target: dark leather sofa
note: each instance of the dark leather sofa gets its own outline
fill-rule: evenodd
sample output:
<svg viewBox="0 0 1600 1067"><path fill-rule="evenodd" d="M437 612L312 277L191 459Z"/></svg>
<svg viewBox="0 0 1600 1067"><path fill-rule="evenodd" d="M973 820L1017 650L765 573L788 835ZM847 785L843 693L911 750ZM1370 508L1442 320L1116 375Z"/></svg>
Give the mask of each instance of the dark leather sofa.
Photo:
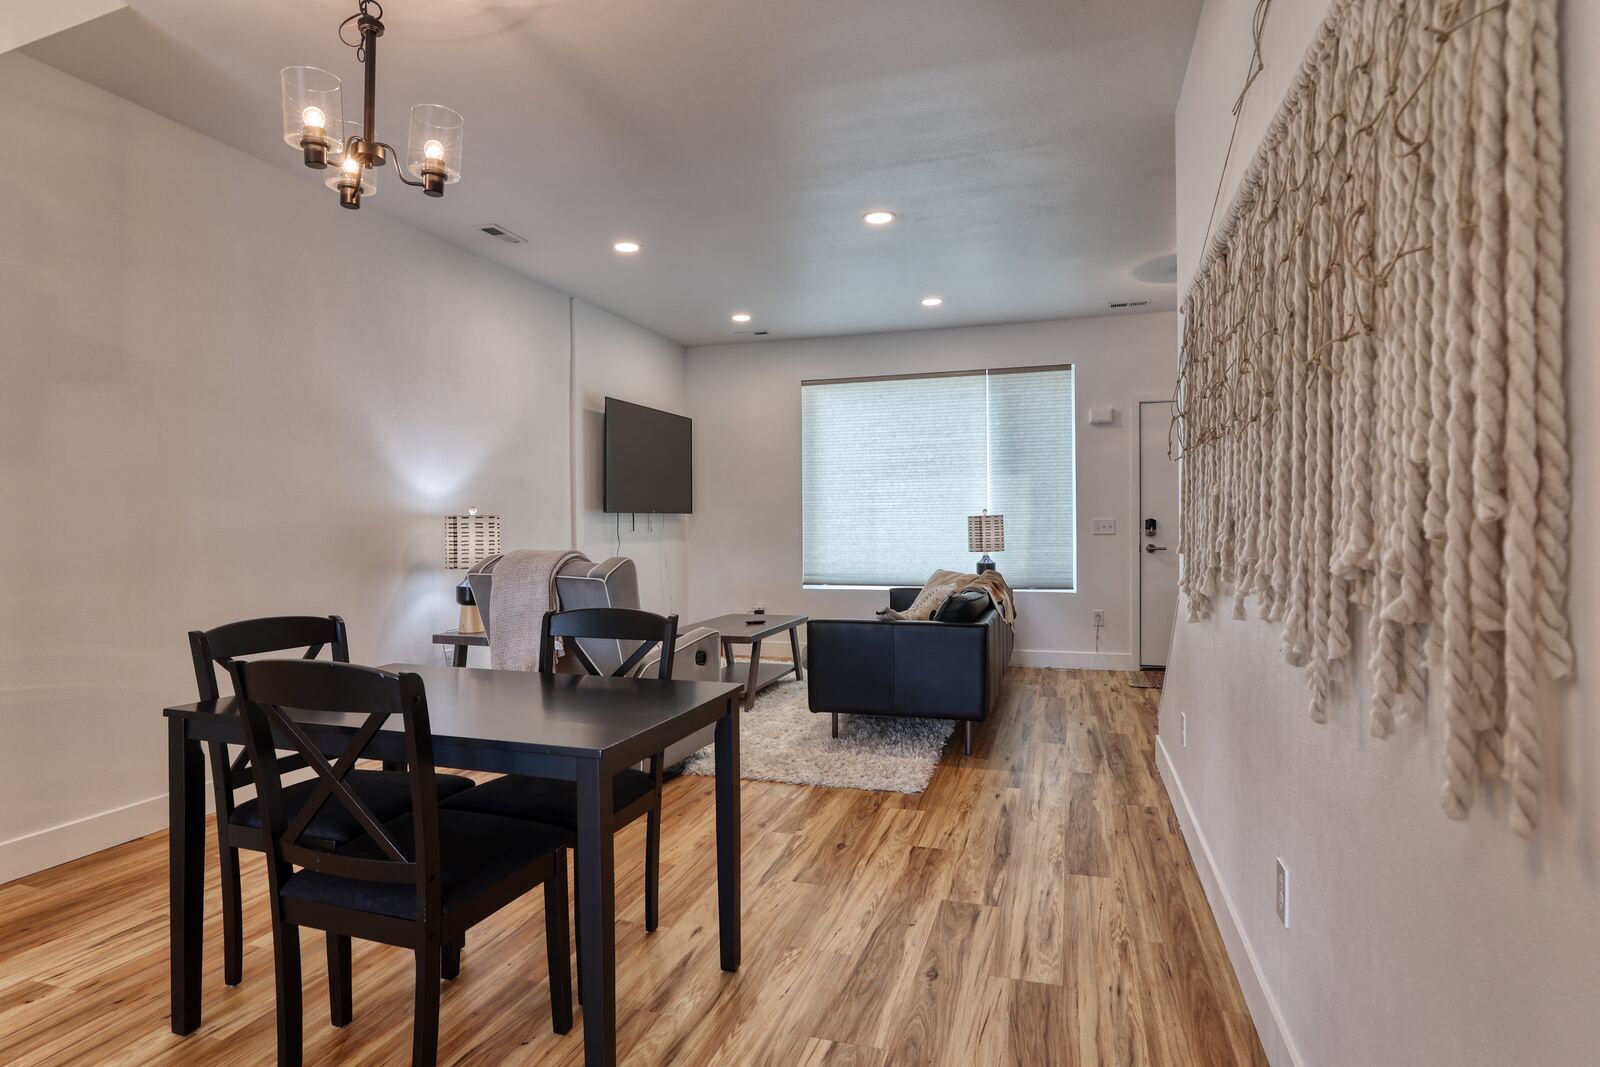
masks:
<svg viewBox="0 0 1600 1067"><path fill-rule="evenodd" d="M808 625L809 710L832 715L832 735L837 738L839 714L857 714L964 720L966 754L972 754L972 722L983 722L998 703L1013 645L1013 632L992 604L973 622L856 620L811 620ZM920 592L916 587L890 589L890 608L906 610Z"/></svg>

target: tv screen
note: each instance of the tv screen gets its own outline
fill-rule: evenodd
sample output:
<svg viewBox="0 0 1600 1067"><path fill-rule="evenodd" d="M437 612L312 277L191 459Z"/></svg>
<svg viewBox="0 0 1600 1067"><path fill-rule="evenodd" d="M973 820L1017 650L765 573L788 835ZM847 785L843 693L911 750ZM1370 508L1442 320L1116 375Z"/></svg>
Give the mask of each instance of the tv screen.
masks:
<svg viewBox="0 0 1600 1067"><path fill-rule="evenodd" d="M606 513L641 513L692 514L692 489L691 456L692 419L606 396L604 424L604 479L603 506Z"/></svg>

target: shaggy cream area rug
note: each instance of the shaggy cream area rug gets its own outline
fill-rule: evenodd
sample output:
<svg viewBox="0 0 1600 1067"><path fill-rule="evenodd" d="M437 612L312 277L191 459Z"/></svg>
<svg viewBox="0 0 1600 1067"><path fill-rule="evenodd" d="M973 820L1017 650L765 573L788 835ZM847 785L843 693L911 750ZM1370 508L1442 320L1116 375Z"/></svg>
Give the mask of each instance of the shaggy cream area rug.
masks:
<svg viewBox="0 0 1600 1067"><path fill-rule="evenodd" d="M747 779L916 794L926 789L945 745L957 726L954 721L842 715L838 740L830 738L830 716L808 710L806 682L791 680L771 686L759 695L752 709L741 715L740 776ZM683 774L714 775L713 747L706 747L684 762Z"/></svg>

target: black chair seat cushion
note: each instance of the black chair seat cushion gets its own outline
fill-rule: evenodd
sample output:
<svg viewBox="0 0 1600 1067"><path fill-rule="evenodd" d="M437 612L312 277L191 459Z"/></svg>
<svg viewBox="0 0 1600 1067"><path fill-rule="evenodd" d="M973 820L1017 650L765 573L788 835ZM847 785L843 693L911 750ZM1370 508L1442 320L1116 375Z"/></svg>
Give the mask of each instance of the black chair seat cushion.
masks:
<svg viewBox="0 0 1600 1067"><path fill-rule="evenodd" d="M439 816L441 906L446 912L539 859L572 844L570 833L559 828L510 818L441 810ZM281 897L409 920L418 917L415 885L358 880L303 869L290 876L282 885ZM409 860L413 854L415 833L410 813L384 824L391 838ZM375 839L365 835L336 850L341 855L383 859L389 858Z"/></svg>
<svg viewBox="0 0 1600 1067"><path fill-rule="evenodd" d="M946 599L932 617L933 621L953 623L972 623L977 621L991 608L992 600L988 593L980 590L967 590L952 595Z"/></svg>
<svg viewBox="0 0 1600 1067"><path fill-rule="evenodd" d="M576 782L515 775L507 775L481 785L442 804L451 810L466 811L509 817L557 826L570 830L576 830ZM617 772L613 780L613 811L620 811L653 791L655 782L651 775L632 767Z"/></svg>
<svg viewBox="0 0 1600 1067"><path fill-rule="evenodd" d="M352 770L344 780L380 822L386 822L409 813L411 806L411 777L409 772ZM343 803L337 797L329 797L308 825L304 836L337 845L349 843L364 835L365 831ZM283 787L285 805L290 821L302 809L321 780L314 778ZM438 774L436 778L436 791L441 802L471 789L475 783L465 776ZM231 824L254 829L261 829L262 819L258 801L253 799L236 807L230 818Z"/></svg>

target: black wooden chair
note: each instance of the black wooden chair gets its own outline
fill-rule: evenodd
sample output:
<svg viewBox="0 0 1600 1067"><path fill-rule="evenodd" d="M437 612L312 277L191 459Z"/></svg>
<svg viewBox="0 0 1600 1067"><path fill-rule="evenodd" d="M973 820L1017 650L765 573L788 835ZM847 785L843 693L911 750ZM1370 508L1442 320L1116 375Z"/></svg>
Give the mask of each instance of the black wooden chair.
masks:
<svg viewBox="0 0 1600 1067"><path fill-rule="evenodd" d="M263 812L276 968L279 1067L299 1067L302 1054L300 927L327 932L330 997L335 1025L345 1025L351 1018L351 937L412 949L417 960L412 1064L430 1067L436 1063L443 956L447 945L464 941L466 930L538 886L543 885L552 1019L555 1033L569 1032L572 1022L565 849L572 843L569 831L528 821L440 809L426 697L421 677L338 663L261 659L232 665ZM391 718L403 724L411 801L409 813L385 822L348 783L355 764ZM362 827L364 835L331 851L307 842L308 834L325 811L336 807ZM299 806L289 803L275 754L280 746L290 749L315 772L312 794ZM330 713L343 713L342 733L329 733ZM342 745L344 751L332 762L323 754Z"/></svg>
<svg viewBox="0 0 1600 1067"><path fill-rule="evenodd" d="M226 745L214 742L208 746L214 787L224 935L224 978L231 987L242 981L243 933L238 849L266 851L258 800L236 801L236 792L257 782L246 751L231 759ZM347 631L341 617L285 616L247 620L188 634L200 701L220 698L216 666L228 670L238 657L305 649L303 659L314 660L326 646L334 662L349 662ZM411 810L410 776L402 772L357 770L347 775L347 783L382 820L394 819ZM325 811L308 826L307 846L329 849L351 842L366 831L345 810L338 809ZM315 787L314 781L285 786L283 799L293 812L303 805ZM470 778L446 774L438 778L437 788L441 796L454 796L474 786ZM278 762L280 775L305 767L304 760L291 755ZM446 963L451 978L459 964L458 947Z"/></svg>
<svg viewBox="0 0 1600 1067"><path fill-rule="evenodd" d="M541 626L540 673L555 673L555 639L564 638L576 659L590 675L602 674L576 639L637 641L641 643L611 675L624 678L658 646L661 652L656 677L665 681L671 677L678 622L677 615L664 616L633 609L597 608L545 613ZM447 801L446 809L490 813L559 826L575 832L577 823L576 784L570 781L507 774ZM662 799L662 753L651 756L648 773L631 767L618 772L613 779L613 799L616 830L647 815L645 889L646 931L655 931L659 917L660 832Z"/></svg>

